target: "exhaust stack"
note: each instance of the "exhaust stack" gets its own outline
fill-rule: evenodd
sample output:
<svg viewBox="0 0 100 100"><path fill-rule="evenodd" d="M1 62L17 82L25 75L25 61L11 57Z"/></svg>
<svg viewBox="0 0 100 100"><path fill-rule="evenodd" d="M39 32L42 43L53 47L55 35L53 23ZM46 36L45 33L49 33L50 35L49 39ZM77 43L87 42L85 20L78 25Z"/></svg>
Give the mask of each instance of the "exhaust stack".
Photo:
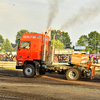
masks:
<svg viewBox="0 0 100 100"><path fill-rule="evenodd" d="M45 32L45 36L43 48L43 52L42 61L45 61L46 49L46 36L47 32Z"/></svg>

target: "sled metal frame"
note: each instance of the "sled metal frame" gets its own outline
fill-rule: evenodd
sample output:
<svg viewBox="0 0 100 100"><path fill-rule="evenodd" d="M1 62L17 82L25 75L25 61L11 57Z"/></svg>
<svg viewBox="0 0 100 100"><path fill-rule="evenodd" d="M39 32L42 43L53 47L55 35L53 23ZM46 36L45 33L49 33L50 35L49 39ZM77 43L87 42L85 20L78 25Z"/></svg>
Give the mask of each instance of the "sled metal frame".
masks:
<svg viewBox="0 0 100 100"><path fill-rule="evenodd" d="M86 69L88 69L92 66L91 79L91 80L94 79L95 73L95 69L96 67L100 67L100 66L94 65L93 66L92 62L90 62L87 64L84 63L83 65L87 65Z"/></svg>

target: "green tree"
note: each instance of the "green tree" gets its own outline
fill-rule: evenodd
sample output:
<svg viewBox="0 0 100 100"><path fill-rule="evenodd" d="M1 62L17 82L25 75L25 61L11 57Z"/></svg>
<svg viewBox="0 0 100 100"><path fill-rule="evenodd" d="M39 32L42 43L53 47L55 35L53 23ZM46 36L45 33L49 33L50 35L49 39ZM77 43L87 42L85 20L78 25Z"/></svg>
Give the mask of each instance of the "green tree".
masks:
<svg viewBox="0 0 100 100"><path fill-rule="evenodd" d="M1 46L2 51L7 51L5 52L9 51L12 51L13 49L9 40L7 38Z"/></svg>
<svg viewBox="0 0 100 100"><path fill-rule="evenodd" d="M21 30L17 32L15 43L18 44L19 39L22 37L23 33L28 33L30 31L23 29L25 30Z"/></svg>
<svg viewBox="0 0 100 100"><path fill-rule="evenodd" d="M70 36L69 37L68 32L66 32L58 30L51 30L51 39L52 41L54 34L55 36L55 40L59 40L60 38L60 40L65 47L68 43L72 42L71 41Z"/></svg>
<svg viewBox="0 0 100 100"><path fill-rule="evenodd" d="M65 45L69 44L71 42L70 35L69 37L68 32L64 32L64 30L61 34L61 42Z"/></svg>
<svg viewBox="0 0 100 100"><path fill-rule="evenodd" d="M4 41L2 34L1 36L0 34L0 47L1 45Z"/></svg>
<svg viewBox="0 0 100 100"><path fill-rule="evenodd" d="M86 50L89 51L90 54L95 54L99 52L100 47L99 43L100 45L100 33L97 32L97 31L93 31L89 33L87 37L87 35L84 35L80 36L79 40L77 42L77 46L86 46Z"/></svg>
<svg viewBox="0 0 100 100"><path fill-rule="evenodd" d="M87 35L82 35L79 39L77 43L77 46L87 46L88 40L88 39Z"/></svg>
<svg viewBox="0 0 100 100"><path fill-rule="evenodd" d="M97 32L97 31L93 31L89 33L88 36L88 48L91 54L93 54L91 53L95 54L99 52L100 40L100 33Z"/></svg>
<svg viewBox="0 0 100 100"><path fill-rule="evenodd" d="M57 31L55 30L51 30L51 39L52 41L54 34L56 36L57 35ZM59 39L59 38L58 37L58 39Z"/></svg>
<svg viewBox="0 0 100 100"><path fill-rule="evenodd" d="M58 49L59 49L59 40L55 40L54 43L55 48ZM62 42L60 40L60 49L63 49L63 45L64 46ZM51 40L51 46L53 46L53 40Z"/></svg>
<svg viewBox="0 0 100 100"><path fill-rule="evenodd" d="M11 44L14 49L17 45L12 43Z"/></svg>

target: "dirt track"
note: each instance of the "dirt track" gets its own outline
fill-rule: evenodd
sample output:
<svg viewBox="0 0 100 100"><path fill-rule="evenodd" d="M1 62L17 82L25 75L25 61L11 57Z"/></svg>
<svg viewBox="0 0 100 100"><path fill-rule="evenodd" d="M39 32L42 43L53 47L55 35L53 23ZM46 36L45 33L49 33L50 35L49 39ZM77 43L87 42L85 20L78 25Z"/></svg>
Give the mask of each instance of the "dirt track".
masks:
<svg viewBox="0 0 100 100"><path fill-rule="evenodd" d="M12 70L8 70L0 69L0 100L99 100L100 98L100 73L97 73L94 80L84 79L83 79L79 81L69 81L65 79L65 75L47 74L44 76L43 77L27 78L24 77L21 71Z"/></svg>

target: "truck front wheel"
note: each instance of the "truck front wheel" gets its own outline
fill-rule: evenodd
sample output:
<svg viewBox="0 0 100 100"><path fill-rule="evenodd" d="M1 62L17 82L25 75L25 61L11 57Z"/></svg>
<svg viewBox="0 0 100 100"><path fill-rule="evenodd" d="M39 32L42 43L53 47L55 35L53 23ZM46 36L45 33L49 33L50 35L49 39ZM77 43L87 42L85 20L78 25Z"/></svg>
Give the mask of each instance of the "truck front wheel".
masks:
<svg viewBox="0 0 100 100"><path fill-rule="evenodd" d="M35 69L33 65L29 64L25 65L25 67L23 69L23 73L25 77L30 78L34 76L35 74Z"/></svg>
<svg viewBox="0 0 100 100"><path fill-rule="evenodd" d="M68 69L66 72L66 78L69 80L76 81L74 80L79 80L81 76L81 71L78 69L70 68L72 69Z"/></svg>

